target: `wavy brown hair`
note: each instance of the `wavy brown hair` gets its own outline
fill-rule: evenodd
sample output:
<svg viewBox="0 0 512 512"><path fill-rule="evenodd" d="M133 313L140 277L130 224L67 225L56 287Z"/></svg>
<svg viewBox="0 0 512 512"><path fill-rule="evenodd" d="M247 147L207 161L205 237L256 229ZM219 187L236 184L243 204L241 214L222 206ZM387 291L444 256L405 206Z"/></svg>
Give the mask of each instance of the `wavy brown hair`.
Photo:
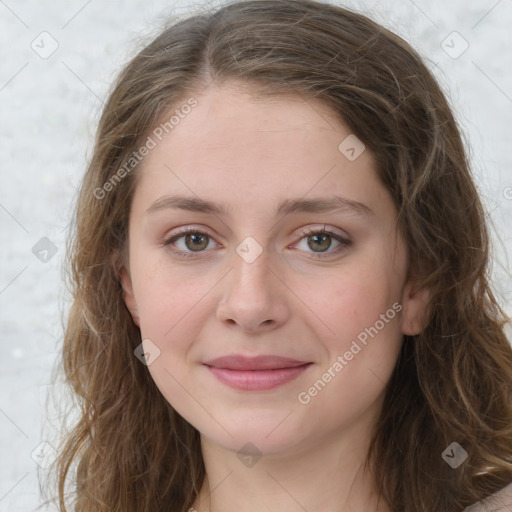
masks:
<svg viewBox="0 0 512 512"><path fill-rule="evenodd" d="M410 256L409 275L416 279L418 289L430 289L429 320L418 336L406 336L386 392L384 405L365 462L374 469L376 490L395 512L458 512L506 486L512 479L512 350L503 330L508 319L491 290L489 267L489 231L485 212L476 190L462 138L446 98L422 59L404 40L363 15L329 4L306 0L252 0L228 4L215 10L176 20L127 64L112 87L100 120L92 156L80 188L68 251L72 303L67 320L60 364L79 412L78 421L63 438L51 475L59 510L82 512L185 512L193 504L205 476L198 431L178 414L160 393L146 368L133 354L142 337L123 301L119 272L126 254L130 205L139 169L132 169L100 199L98 191L124 164L170 110L211 84L218 86L231 80L244 81L259 93L271 96L295 94L320 100L330 107L375 156L378 175L396 202L399 227L408 245ZM469 453L465 463L453 470L440 455L455 440Z"/></svg>

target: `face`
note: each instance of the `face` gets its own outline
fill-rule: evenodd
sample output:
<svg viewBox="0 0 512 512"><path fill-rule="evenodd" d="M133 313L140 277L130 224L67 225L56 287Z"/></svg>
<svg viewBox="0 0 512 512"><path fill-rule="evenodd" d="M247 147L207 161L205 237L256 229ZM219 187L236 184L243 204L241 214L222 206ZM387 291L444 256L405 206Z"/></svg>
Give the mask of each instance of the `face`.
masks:
<svg viewBox="0 0 512 512"><path fill-rule="evenodd" d="M129 257L121 273L125 301L141 334L151 376L168 402L207 438L233 451L250 442L266 455L290 452L337 434L377 410L394 366L405 334L417 334L426 298L412 290L412 283L406 280L408 251L396 228L396 211L391 197L377 177L373 157L323 103L299 97L257 98L234 82L196 96L197 105L144 157L131 208L129 226Z"/></svg>

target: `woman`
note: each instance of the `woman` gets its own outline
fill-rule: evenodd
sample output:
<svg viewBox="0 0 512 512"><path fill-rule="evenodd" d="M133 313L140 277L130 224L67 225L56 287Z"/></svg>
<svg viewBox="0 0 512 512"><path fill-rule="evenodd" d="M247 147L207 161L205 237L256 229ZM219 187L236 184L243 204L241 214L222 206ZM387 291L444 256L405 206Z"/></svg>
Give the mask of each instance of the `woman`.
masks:
<svg viewBox="0 0 512 512"><path fill-rule="evenodd" d="M65 512L64 488L72 463L78 463L72 497L74 511L227 511L282 510L449 512L481 509L489 495L509 508L512 477L512 351L502 328L508 320L493 296L488 280L488 238L485 218L454 117L436 81L413 49L403 40L366 17L336 6L307 0L258 0L233 3L210 14L191 16L166 29L125 67L113 88L100 121L94 152L80 190L74 231L69 250L73 299L63 346L63 369L81 408L81 418L62 445L55 468L61 512Z"/></svg>

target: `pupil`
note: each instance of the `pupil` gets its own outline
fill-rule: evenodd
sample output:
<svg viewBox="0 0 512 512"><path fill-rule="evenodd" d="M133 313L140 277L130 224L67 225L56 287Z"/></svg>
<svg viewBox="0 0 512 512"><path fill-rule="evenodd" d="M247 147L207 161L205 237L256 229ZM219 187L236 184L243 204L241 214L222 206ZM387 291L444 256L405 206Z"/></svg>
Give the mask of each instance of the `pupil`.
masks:
<svg viewBox="0 0 512 512"><path fill-rule="evenodd" d="M330 235L326 234L317 234L312 236L315 240L315 243L317 243L318 239L323 239L324 243L329 237L330 239ZM325 243L323 249L325 250L329 248L330 244L330 242L326 244ZM314 249L313 246L312 248L310 243L310 248Z"/></svg>
<svg viewBox="0 0 512 512"><path fill-rule="evenodd" d="M193 240L192 249L193 251L195 246L196 250L198 248L200 249L205 248L201 246L201 240L203 241L203 245L204 245L204 241L207 237L204 236L199 234L191 234L187 235L187 240Z"/></svg>

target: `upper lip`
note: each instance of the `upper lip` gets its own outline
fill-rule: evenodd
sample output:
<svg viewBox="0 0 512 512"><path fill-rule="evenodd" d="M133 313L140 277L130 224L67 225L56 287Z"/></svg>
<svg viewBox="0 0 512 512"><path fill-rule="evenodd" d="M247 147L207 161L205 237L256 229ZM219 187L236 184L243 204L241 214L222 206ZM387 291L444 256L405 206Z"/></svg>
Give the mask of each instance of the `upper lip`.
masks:
<svg viewBox="0 0 512 512"><path fill-rule="evenodd" d="M264 370L290 368L299 366L309 363L306 361L302 361L289 358L272 355L264 355L253 357L249 357L238 355L233 355L216 358L203 363L205 365L219 368L235 370Z"/></svg>

